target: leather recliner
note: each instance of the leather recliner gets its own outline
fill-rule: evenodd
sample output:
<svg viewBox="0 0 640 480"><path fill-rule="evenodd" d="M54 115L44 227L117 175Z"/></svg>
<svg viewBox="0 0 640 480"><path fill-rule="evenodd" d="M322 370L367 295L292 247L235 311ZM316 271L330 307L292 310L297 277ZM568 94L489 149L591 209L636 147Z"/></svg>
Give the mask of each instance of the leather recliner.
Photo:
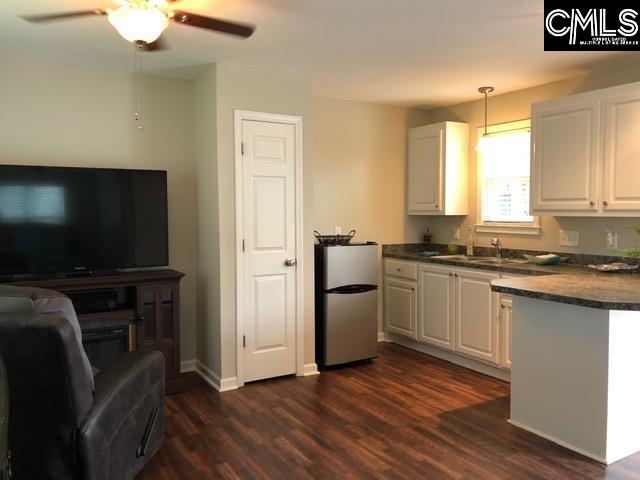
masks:
<svg viewBox="0 0 640 480"><path fill-rule="evenodd" d="M134 478L161 446L164 435L164 360L161 352L127 352L115 363L93 377L78 334L77 320L70 301L63 294L37 289L0 286L0 357L5 369L9 396L8 435L13 480L32 479L51 479L124 480ZM35 310L31 313L24 313L24 298L31 299ZM53 304L60 313L50 312ZM65 316L72 312L70 319Z"/></svg>

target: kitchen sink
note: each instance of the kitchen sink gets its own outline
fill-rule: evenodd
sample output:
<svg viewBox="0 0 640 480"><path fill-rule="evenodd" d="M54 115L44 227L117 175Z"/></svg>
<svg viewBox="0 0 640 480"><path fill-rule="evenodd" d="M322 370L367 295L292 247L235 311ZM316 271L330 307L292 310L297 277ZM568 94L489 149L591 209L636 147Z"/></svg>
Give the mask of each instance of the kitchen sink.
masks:
<svg viewBox="0 0 640 480"><path fill-rule="evenodd" d="M493 257L474 256L456 255L445 255L441 256L433 257L435 258L465 262L476 264L495 265L509 264L526 263L528 260L520 259L503 258Z"/></svg>
<svg viewBox="0 0 640 480"><path fill-rule="evenodd" d="M470 263L492 265L510 264L519 263L526 263L526 260L505 258L491 257L486 257L477 259L473 260L470 260Z"/></svg>

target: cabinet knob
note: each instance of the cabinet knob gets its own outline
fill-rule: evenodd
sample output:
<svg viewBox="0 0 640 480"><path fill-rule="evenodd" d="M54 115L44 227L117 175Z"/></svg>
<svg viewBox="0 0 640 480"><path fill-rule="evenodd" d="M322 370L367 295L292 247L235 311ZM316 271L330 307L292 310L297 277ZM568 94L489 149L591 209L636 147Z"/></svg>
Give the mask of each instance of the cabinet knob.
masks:
<svg viewBox="0 0 640 480"><path fill-rule="evenodd" d="M454 274L454 277L458 278L460 276L458 274Z"/></svg>
<svg viewBox="0 0 640 480"><path fill-rule="evenodd" d="M603 201L603 206L606 206L604 207L608 206L608 201Z"/></svg>
<svg viewBox="0 0 640 480"><path fill-rule="evenodd" d="M439 205L437 204L436 204L433 206L437 209L439 209Z"/></svg>
<svg viewBox="0 0 640 480"><path fill-rule="evenodd" d="M401 268L397 268L397 272L401 272Z"/></svg>
<svg viewBox="0 0 640 480"><path fill-rule="evenodd" d="M506 308L504 304L500 304L502 305L500 306L502 309Z"/></svg>
<svg viewBox="0 0 640 480"><path fill-rule="evenodd" d="M137 319L137 323L143 323L145 319L144 315L139 315Z"/></svg>
<svg viewBox="0 0 640 480"><path fill-rule="evenodd" d="M594 205L595 207L595 203L594 201L590 201L589 204L589 205L593 207Z"/></svg>

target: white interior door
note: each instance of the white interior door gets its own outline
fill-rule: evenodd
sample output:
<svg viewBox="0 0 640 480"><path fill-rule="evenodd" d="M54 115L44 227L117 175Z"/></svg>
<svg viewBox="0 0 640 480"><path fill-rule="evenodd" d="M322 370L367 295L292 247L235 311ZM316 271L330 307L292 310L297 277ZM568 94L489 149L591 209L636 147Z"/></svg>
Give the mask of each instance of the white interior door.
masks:
<svg viewBox="0 0 640 480"><path fill-rule="evenodd" d="M243 194L244 266L243 284L244 288L243 314L244 326L244 381L252 381L295 373L296 343L296 197L295 189L296 165L295 125L243 120L241 124L243 148L242 164Z"/></svg>

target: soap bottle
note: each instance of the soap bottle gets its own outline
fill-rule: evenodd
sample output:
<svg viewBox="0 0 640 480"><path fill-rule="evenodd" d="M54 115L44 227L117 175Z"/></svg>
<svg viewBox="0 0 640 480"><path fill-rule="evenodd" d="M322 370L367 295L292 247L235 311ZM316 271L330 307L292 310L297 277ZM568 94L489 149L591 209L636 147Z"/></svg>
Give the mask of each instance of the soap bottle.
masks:
<svg viewBox="0 0 640 480"><path fill-rule="evenodd" d="M470 226L468 230L468 235L466 247L466 255L469 256L473 256L474 254L474 239L472 227Z"/></svg>

